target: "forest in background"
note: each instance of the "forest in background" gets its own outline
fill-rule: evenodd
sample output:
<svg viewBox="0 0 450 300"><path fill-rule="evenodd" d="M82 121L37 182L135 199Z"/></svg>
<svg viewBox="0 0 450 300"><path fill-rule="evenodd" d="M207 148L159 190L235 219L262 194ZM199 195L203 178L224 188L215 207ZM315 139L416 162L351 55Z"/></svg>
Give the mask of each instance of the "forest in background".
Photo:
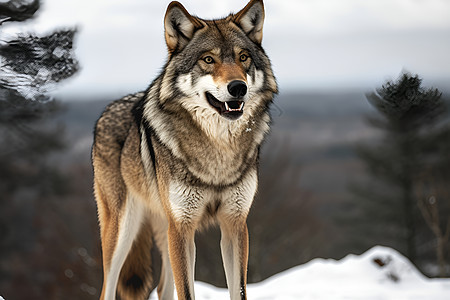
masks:
<svg viewBox="0 0 450 300"><path fill-rule="evenodd" d="M382 87L374 87L375 93L364 91L333 91L309 93L281 93L276 99L272 111L274 121L271 135L262 148L259 191L249 217L250 245L249 282L256 282L286 269L306 262L316 257L341 258L349 253L360 253L377 244L393 247L407 256L428 276L449 276L448 258L450 225L449 160L449 142L448 87L422 87L419 77L402 73L396 82L388 82ZM103 109L112 99L76 99L55 100L46 95L50 88L76 73L78 65L71 48L76 30L56 31L44 37L25 35L2 45L0 49L3 64L0 80L0 292L6 299L98 299L102 279L100 243L96 209L92 191L92 169L90 163L93 125ZM225 283L219 247L219 232L213 228L197 235L197 279L221 286ZM31 7L16 14L2 2L0 6L0 22L26 20L39 8L39 1L31 1Z"/></svg>
<svg viewBox="0 0 450 300"><path fill-rule="evenodd" d="M382 139L382 132L367 123L367 117L376 115L362 92L336 93L279 95L273 110L274 124L270 135L262 150L259 191L249 216L250 246L249 282L257 282L281 271L319 257L341 258L349 253L359 254L376 244L390 246L408 255L400 234L389 232L382 225L389 225L393 231L402 231L387 221L399 218L391 215L394 204L377 207L377 211L363 209L371 197L354 192L355 187L376 186L364 162L358 155L358 145L377 145ZM94 123L109 100L97 101L59 101L60 111L54 118L47 120L45 127L59 128L59 133L52 136L63 141L64 149L52 152L42 159L57 175L48 179L56 189L43 193L44 185L30 185L17 179L17 187L13 194L3 194L0 221L2 232L0 289L6 296L11 295L16 299L26 299L32 290L35 299L58 298L69 292L74 298L93 299L98 296L101 284L101 254L96 209L92 191L92 169L90 163L90 150ZM221 286L225 285L219 246L219 230L212 228L197 235L197 279ZM418 254L416 265L428 276L439 276L436 254L436 237L425 221L419 219L417 247ZM448 197L439 201L442 207L449 204Z"/></svg>

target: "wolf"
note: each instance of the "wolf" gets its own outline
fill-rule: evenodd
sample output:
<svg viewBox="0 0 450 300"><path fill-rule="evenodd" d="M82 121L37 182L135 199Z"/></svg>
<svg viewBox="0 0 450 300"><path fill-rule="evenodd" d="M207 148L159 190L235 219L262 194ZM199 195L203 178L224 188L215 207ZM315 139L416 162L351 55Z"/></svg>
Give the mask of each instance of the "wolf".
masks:
<svg viewBox="0 0 450 300"><path fill-rule="evenodd" d="M194 299L195 232L212 223L219 223L221 234L220 244L227 284L231 299L246 299L247 266L249 249L248 231L246 221L257 187L257 178L260 147L268 132L271 121L269 109L278 88L269 59L261 45L263 35L264 7L262 0L251 0L243 9L222 19L206 20L192 15L178 2L170 2L164 18L165 39L169 56L160 75L154 80L146 91L127 96L108 105L96 123L92 151L94 174L94 190L99 216L104 278L100 299L115 300L117 291L122 299L147 299L153 285L151 250L155 243L161 254L161 274L157 289L159 299L173 299L175 287L178 299Z"/></svg>

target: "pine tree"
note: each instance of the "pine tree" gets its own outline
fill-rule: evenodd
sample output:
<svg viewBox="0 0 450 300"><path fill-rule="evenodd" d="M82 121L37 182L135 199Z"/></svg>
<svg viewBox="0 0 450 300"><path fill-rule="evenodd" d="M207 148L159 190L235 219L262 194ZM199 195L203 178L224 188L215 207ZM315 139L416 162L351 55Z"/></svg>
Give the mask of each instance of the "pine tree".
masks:
<svg viewBox="0 0 450 300"><path fill-rule="evenodd" d="M31 34L22 33L18 36L5 41L5 37L0 36L0 205L0 256L2 260L0 267L0 289L5 296L13 294L15 299L46 298L60 298L47 291L54 291L55 283L49 280L48 273L63 274L63 265L49 262L57 257L56 253L62 247L48 247L43 258L43 247L49 244L53 232L43 225L48 220L58 226L57 221L50 217L56 207L51 201L64 190L62 175L56 167L50 163L50 154L64 147L62 127L51 120L60 110L60 104L47 94L59 82L73 75L78 69L78 63L73 54L73 40L76 30L60 30L43 37ZM32 18L40 5L39 0L11 0L0 2L0 27L7 22L20 22ZM58 243L52 240L53 246ZM40 263L39 270L35 269Z"/></svg>
<svg viewBox="0 0 450 300"><path fill-rule="evenodd" d="M0 146L0 163L2 171L0 188L13 190L15 186L26 178L30 173L12 176L21 169L17 165L25 166L24 160L29 159L29 164L36 165L41 160L36 158L62 147L62 141L59 136L60 128L45 128L44 123L59 110L59 105L46 93L57 83L73 75L78 69L78 61L74 58L73 47L73 40L76 30L61 30L44 37L28 34L21 34L16 38L7 41L0 45L0 138L3 142ZM1 22L23 21L33 17L40 5L39 1L12 0L0 3L0 18ZM34 182L39 182L39 178L34 178Z"/></svg>
<svg viewBox="0 0 450 300"><path fill-rule="evenodd" d="M435 128L444 117L445 105L441 98L442 94L438 89L426 89L421 86L422 80L416 75L402 74L397 82L389 81L374 92L366 95L369 102L377 110L378 115L368 119L369 123L379 129L382 133L382 139L380 143L375 145L359 145L358 154L365 164L372 178L371 189L358 188L357 193L367 201L361 200L361 206L364 211L365 221L384 235L390 235L392 244L404 251L411 261L416 262L417 258L417 239L423 219L418 208L417 200L416 184L420 176L429 166L429 155L436 155L436 151L430 151L429 141L435 133ZM438 143L439 139L432 142Z"/></svg>

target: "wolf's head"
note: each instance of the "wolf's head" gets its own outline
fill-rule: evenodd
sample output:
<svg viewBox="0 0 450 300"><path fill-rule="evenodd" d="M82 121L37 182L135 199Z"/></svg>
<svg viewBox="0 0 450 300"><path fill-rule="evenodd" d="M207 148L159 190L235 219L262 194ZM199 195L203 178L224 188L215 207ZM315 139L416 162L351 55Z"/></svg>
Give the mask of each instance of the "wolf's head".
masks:
<svg viewBox="0 0 450 300"><path fill-rule="evenodd" d="M168 108L180 105L185 109L200 123L208 122L221 123L231 120L249 121L252 117L267 109L268 105L277 91L276 83L269 60L261 46L263 33L264 9L263 0L251 0L242 10L225 18L216 20L206 20L190 15L180 3L175 1L169 4L164 20L165 36L169 54L169 58L162 77L159 97L163 106Z"/></svg>

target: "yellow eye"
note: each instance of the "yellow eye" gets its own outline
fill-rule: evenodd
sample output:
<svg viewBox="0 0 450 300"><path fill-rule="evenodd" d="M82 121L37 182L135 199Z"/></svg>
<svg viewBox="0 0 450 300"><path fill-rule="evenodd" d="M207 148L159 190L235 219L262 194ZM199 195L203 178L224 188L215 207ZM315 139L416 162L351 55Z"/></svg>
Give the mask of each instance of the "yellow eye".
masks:
<svg viewBox="0 0 450 300"><path fill-rule="evenodd" d="M240 56L240 60L241 62L245 62L249 57L249 56L245 54L241 54Z"/></svg>
<svg viewBox="0 0 450 300"><path fill-rule="evenodd" d="M214 59L210 56L205 56L207 57L203 58L203 61L208 64L210 64L214 63Z"/></svg>

